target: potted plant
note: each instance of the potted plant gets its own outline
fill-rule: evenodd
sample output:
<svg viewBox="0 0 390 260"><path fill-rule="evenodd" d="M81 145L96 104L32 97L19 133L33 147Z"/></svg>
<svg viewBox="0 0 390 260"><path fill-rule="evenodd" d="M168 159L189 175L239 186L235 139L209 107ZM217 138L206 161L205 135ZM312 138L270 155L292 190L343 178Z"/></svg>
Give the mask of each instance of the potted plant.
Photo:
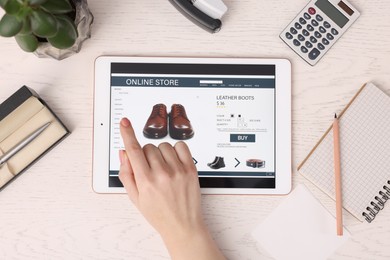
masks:
<svg viewBox="0 0 390 260"><path fill-rule="evenodd" d="M40 57L45 55L60 59L67 57L80 50L82 42L90 37L90 26L94 18L88 8L86 0L0 0L0 6L6 11L0 22L0 35L6 37L14 37L20 48L27 52L34 52Z"/></svg>

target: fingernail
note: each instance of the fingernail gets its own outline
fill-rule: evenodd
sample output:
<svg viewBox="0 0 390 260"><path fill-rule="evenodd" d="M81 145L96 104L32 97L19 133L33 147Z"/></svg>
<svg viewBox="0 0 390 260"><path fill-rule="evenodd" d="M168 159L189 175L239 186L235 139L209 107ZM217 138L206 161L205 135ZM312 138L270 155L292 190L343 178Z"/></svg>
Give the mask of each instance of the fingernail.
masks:
<svg viewBox="0 0 390 260"><path fill-rule="evenodd" d="M119 150L119 152L120 164L123 164L124 157L123 159L124 156L123 155L124 151L123 150Z"/></svg>
<svg viewBox="0 0 390 260"><path fill-rule="evenodd" d="M126 127L130 126L130 121L126 118L122 118L120 123L121 123L122 126Z"/></svg>

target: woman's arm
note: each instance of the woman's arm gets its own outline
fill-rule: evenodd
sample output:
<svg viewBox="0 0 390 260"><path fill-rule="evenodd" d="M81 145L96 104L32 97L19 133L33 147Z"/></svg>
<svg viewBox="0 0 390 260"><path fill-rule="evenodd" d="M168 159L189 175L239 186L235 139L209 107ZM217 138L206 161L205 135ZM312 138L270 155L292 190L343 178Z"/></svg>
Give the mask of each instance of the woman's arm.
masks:
<svg viewBox="0 0 390 260"><path fill-rule="evenodd" d="M131 200L152 226L159 232L173 259L208 259L212 260L225 259L212 238L203 220L201 209L201 197L197 171L188 146L183 142L179 142L172 146L167 143L162 143L157 147L151 144L141 147L137 140L129 119L123 118L120 124L120 129L126 151L120 151L120 158L121 164L119 177L125 188Z"/></svg>

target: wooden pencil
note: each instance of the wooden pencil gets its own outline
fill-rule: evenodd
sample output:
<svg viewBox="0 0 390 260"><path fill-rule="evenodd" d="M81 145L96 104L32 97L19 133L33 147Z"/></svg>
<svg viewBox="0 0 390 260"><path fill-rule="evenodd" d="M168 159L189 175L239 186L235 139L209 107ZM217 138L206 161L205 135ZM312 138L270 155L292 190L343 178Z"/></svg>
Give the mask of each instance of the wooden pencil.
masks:
<svg viewBox="0 0 390 260"><path fill-rule="evenodd" d="M335 114L333 125L333 130L334 152L334 160L335 182L335 187L336 209L336 215L337 233L338 237L343 235L342 204L342 192L341 177L340 154L340 142L339 127L339 123L337 115Z"/></svg>

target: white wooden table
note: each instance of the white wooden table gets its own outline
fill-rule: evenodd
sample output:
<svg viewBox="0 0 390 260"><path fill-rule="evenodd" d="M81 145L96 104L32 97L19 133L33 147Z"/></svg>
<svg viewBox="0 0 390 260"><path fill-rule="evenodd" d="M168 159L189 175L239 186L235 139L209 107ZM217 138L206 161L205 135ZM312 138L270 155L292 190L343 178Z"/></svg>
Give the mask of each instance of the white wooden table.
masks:
<svg viewBox="0 0 390 260"><path fill-rule="evenodd" d="M296 168L332 121L332 114L341 110L364 82L373 81L390 95L390 2L386 0L350 0L363 13L358 20L315 67L309 66L283 43L278 36L281 31L308 2L301 0L292 1L224 0L229 7L229 12L224 19L224 27L219 33L212 35L189 23L167 0L118 1L90 0L89 5L94 14L93 37L85 43L80 53L60 62L49 59L40 59L31 54L20 51L13 39L0 38L0 101L4 100L22 85L28 85L39 93L72 131L69 137L19 178L0 193L0 259L169 259L169 255L158 235L144 220L125 195L102 195L94 193L91 187L92 171L93 70L95 58L101 55L219 57L281 57L290 59L293 67L293 124L292 131L293 153L293 184L305 182L297 173ZM258 247L250 232L285 198L280 196L203 196L203 208L206 221L220 247L229 259L271 259L267 252ZM372 224L361 223L346 214L345 224L352 234L352 238L342 247L337 250L331 259L390 259L390 206L386 206ZM328 198L317 192L330 209L334 205Z"/></svg>

